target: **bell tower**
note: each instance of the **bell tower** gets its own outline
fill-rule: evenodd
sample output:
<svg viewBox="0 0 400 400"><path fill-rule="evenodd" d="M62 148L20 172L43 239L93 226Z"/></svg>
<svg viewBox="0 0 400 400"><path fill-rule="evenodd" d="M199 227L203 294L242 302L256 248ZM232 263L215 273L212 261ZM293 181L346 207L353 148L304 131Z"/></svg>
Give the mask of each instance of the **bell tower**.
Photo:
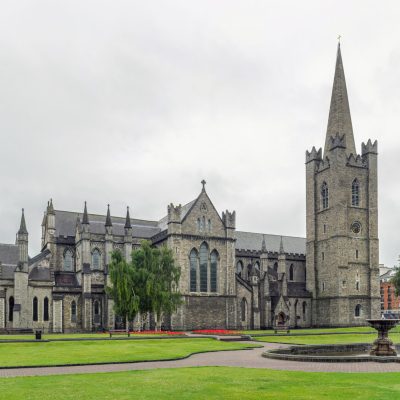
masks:
<svg viewBox="0 0 400 400"><path fill-rule="evenodd" d="M357 155L353 131L340 45L339 42L324 151L312 148L311 152L306 151L306 211L307 251L306 263L307 275L307 288L312 294L312 324L318 326L331 326L364 325L366 318L377 318L380 312L379 271L378 216L377 201L377 141L362 143L361 153Z"/></svg>

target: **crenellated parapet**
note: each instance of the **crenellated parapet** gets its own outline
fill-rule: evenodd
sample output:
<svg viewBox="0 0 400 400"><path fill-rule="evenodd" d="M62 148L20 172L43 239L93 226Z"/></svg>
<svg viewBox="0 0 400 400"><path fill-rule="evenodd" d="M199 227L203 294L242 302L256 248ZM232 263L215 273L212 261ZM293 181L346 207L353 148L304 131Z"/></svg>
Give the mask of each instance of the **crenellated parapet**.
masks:
<svg viewBox="0 0 400 400"><path fill-rule="evenodd" d="M331 151L337 148L341 148L346 149L346 143L345 134L340 135L339 133L336 133L336 135L330 137L330 143L329 150Z"/></svg>
<svg viewBox="0 0 400 400"><path fill-rule="evenodd" d="M378 154L378 143L376 139L373 144L370 138L365 145L365 143L363 141L361 148L362 146L362 156L369 154Z"/></svg>
<svg viewBox="0 0 400 400"><path fill-rule="evenodd" d="M330 161L328 157L326 155L325 158L319 162L319 163L316 169L316 172L321 172L325 170L330 168Z"/></svg>
<svg viewBox="0 0 400 400"><path fill-rule="evenodd" d="M355 155L351 154L350 155L347 160L347 164L348 166L352 166L360 168L366 168L367 166L364 159L359 155L353 156Z"/></svg>
<svg viewBox="0 0 400 400"><path fill-rule="evenodd" d="M180 204L176 206L172 203L169 205L168 206L168 223L172 222L179 223L181 222L182 206L181 204Z"/></svg>
<svg viewBox="0 0 400 400"><path fill-rule="evenodd" d="M226 228L228 228L235 229L236 225L236 211L230 212L227 210L224 212L222 212L222 220Z"/></svg>
<svg viewBox="0 0 400 400"><path fill-rule="evenodd" d="M322 160L322 148L321 148L317 151L315 147L313 145L311 152L307 151L306 152L306 164L312 161L318 161Z"/></svg>

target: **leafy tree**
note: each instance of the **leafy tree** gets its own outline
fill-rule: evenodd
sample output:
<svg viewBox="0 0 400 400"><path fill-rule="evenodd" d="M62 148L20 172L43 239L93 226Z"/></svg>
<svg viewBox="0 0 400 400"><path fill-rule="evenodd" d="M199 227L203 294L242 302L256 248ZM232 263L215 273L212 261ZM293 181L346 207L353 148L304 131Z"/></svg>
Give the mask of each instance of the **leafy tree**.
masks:
<svg viewBox="0 0 400 400"><path fill-rule="evenodd" d="M109 269L111 284L106 290L110 294L114 301L114 310L116 314L124 318L126 322L126 330L129 331L129 321L133 321L139 309L139 297L135 290L137 286L135 283L135 276L131 265L124 259L119 251L114 251L112 254Z"/></svg>
<svg viewBox="0 0 400 400"><path fill-rule="evenodd" d="M395 289L395 292L396 296L399 296L400 292L400 267L395 267L395 273L393 276L390 280L390 282L394 285Z"/></svg>
<svg viewBox="0 0 400 400"><path fill-rule="evenodd" d="M136 287L136 291L139 297L139 309L140 313L153 312L156 318L156 330L160 329L162 316L172 314L181 303L181 295L177 289L180 276L180 269L176 264L173 255L172 250L163 245L161 248L152 247L148 241L143 241L141 247L132 253L132 265L134 272Z"/></svg>

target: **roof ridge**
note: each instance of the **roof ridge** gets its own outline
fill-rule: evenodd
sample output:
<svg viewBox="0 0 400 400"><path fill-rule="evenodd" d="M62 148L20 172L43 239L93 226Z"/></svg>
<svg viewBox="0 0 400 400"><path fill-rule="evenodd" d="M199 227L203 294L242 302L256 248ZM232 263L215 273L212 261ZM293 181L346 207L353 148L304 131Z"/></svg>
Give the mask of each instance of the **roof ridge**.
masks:
<svg viewBox="0 0 400 400"><path fill-rule="evenodd" d="M236 230L236 232L248 233L261 235L265 235L281 237L286 238L284 237L297 238L302 239L306 239L306 237L301 236L283 235L277 234L273 234L257 232L244 231L240 230Z"/></svg>

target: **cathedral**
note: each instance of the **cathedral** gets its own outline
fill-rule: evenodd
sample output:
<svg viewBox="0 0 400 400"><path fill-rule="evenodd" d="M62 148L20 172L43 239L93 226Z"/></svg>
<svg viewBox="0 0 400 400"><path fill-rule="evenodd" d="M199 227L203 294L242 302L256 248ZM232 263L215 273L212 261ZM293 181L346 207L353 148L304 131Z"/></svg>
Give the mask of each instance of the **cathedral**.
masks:
<svg viewBox="0 0 400 400"><path fill-rule="evenodd" d="M99 331L119 327L121 322L105 289L109 283L108 267L113 250L119 250L127 260L144 239L156 246L168 246L172 251L181 270L179 289L183 297L183 303L173 315L164 318L163 325L167 329L186 330L206 328L257 329L262 328L364 325L366 319L380 316L377 180L377 142L362 143L360 155L356 150L341 54L339 43L324 149L306 151L306 238L237 231L235 211L217 212L203 180L199 195L186 205L169 205L163 218L153 221L131 218L128 208L125 217L112 217L109 205L105 215L90 214L86 201L80 211L67 211L55 209L52 199L47 204L42 224L41 252L32 258L28 254L28 233L23 210L15 244L0 244L0 331L39 329L50 332ZM154 320L149 315L143 322L145 328L152 328Z"/></svg>

